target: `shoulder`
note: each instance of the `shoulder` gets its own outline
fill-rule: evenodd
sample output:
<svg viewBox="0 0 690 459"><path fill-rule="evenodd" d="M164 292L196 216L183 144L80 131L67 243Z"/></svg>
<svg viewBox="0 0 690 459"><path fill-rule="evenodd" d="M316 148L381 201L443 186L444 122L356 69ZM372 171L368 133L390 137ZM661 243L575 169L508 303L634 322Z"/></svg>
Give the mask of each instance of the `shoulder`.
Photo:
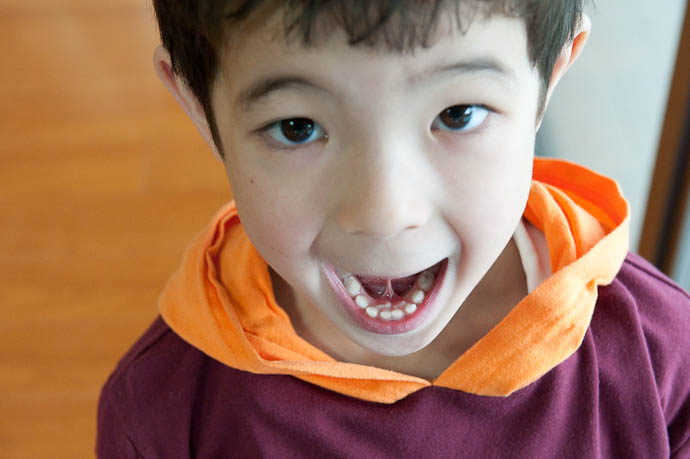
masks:
<svg viewBox="0 0 690 459"><path fill-rule="evenodd" d="M599 289L599 298L596 312L607 317L616 317L620 326L623 319L629 325L638 325L644 333L645 338L655 347L671 349L687 345L690 341L690 294L638 254L628 253L618 273L612 283Z"/></svg>
<svg viewBox="0 0 690 459"><path fill-rule="evenodd" d="M687 351L690 347L690 296L685 290L639 255L628 253L620 270L611 284L600 288L593 324L597 327L600 341L611 343L630 343L633 336L646 347L655 371L655 375L660 383L675 371L690 371L690 355Z"/></svg>
<svg viewBox="0 0 690 459"><path fill-rule="evenodd" d="M103 387L99 401L96 449L99 458L180 457L214 457L218 457L219 451L231 451L221 457L247 456L240 451L251 451L259 446L252 439L256 439L257 430L271 434L279 428L275 416L279 413L294 413L295 400L312 399L317 392L312 385L287 375L258 375L229 367L205 354L182 339L159 316L121 359ZM246 419L262 419L260 428Z"/></svg>
<svg viewBox="0 0 690 459"><path fill-rule="evenodd" d="M168 379L170 371L175 367L180 368L181 363L188 364L195 361L199 361L201 357L200 352L179 338L159 316L130 348L120 360L104 386L103 393L117 399L122 397L136 395L140 397L147 396L160 392L161 386L159 377L165 377L164 381ZM159 382L154 386L153 381ZM129 393L136 390L136 394Z"/></svg>
<svg viewBox="0 0 690 459"><path fill-rule="evenodd" d="M169 328L159 316L121 359L101 390L98 408L97 450L100 457L148 457L156 451L169 450L176 442L189 437L189 422L179 422L192 419L194 400L205 367L211 359L184 341ZM124 444L129 450L136 451L136 455L125 454Z"/></svg>
<svg viewBox="0 0 690 459"><path fill-rule="evenodd" d="M609 286L599 288L599 298L592 323L597 322L598 341L606 346L615 347L619 360L623 358L630 359L634 355L650 366L657 389L659 403L667 423L672 447L690 447L690 295L680 286L639 255L629 253L614 281ZM637 348L646 355L642 357L636 352Z"/></svg>
<svg viewBox="0 0 690 459"><path fill-rule="evenodd" d="M625 320L631 326L637 326L642 332L658 377L663 378L666 372L679 370L684 366L690 371L690 355L687 351L690 347L690 295L680 286L639 255L629 253L615 279L609 286L600 288L601 300L597 307L601 306L608 310L608 315L614 315L621 320Z"/></svg>
<svg viewBox="0 0 690 459"><path fill-rule="evenodd" d="M623 280L628 285L632 287L650 287L655 286L658 292L670 294L673 299L684 304L678 312L690 314L687 307L690 302L690 294L675 282L642 257L634 253L629 252L626 257L619 273L616 279Z"/></svg>
<svg viewBox="0 0 690 459"><path fill-rule="evenodd" d="M622 287L625 294L625 302L634 308L648 342L653 347L651 351L664 349L668 351L687 349L690 342L690 295L680 286L639 255L629 253L612 286Z"/></svg>

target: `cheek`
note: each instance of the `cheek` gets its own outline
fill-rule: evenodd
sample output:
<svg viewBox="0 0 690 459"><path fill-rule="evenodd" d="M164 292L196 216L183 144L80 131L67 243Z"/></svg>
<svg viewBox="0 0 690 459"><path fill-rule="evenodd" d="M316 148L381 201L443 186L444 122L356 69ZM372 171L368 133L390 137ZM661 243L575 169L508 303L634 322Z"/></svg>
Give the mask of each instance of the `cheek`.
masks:
<svg viewBox="0 0 690 459"><path fill-rule="evenodd" d="M446 210L452 214L458 233L467 241L494 241L498 244L504 243L512 234L524 210L530 188L532 172L534 140L534 135L523 126L515 126L503 131L471 152L461 154L452 159L452 164L447 165L448 169L458 171L447 185L449 192L447 200L456 205Z"/></svg>
<svg viewBox="0 0 690 459"><path fill-rule="evenodd" d="M300 162L293 157L286 159L269 152L250 139L245 132L248 128L228 117L229 108L218 112L221 139L225 148L225 168L242 224L252 243L264 259L272 266L293 264L305 259L319 230L321 218L318 205L308 198L314 193L313 173L304 160Z"/></svg>
<svg viewBox="0 0 690 459"><path fill-rule="evenodd" d="M279 259L299 259L309 251L313 237L318 231L319 215L304 197L307 191L291 187L279 176L268 174L260 168L240 164L236 161L228 164L227 171L242 224L256 249L269 264L279 263Z"/></svg>

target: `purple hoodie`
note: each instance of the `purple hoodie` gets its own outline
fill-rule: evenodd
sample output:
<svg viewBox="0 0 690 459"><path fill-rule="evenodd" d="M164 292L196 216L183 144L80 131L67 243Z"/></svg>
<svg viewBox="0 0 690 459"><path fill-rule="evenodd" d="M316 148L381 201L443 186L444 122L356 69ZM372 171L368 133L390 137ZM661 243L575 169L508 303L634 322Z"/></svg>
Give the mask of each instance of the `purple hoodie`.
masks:
<svg viewBox="0 0 690 459"><path fill-rule="evenodd" d="M638 255L629 254L611 285L601 287L592 320L578 351L536 381L506 397L487 397L435 386L424 388L390 405L351 398L286 375L257 375L228 367L184 342L159 317L121 360L103 388L98 409L97 456L103 458L347 457L590 458L690 458L690 296Z"/></svg>

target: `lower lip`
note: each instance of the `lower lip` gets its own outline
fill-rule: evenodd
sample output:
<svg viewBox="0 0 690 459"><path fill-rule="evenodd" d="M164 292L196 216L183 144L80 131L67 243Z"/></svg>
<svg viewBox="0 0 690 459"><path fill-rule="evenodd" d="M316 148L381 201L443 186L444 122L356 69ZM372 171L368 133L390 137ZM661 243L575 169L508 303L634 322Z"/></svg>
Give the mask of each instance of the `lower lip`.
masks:
<svg viewBox="0 0 690 459"><path fill-rule="evenodd" d="M396 321L386 321L379 318L370 318L362 308L358 307L345 289L334 268L330 265L325 265L325 272L328 282L343 306L353 320L364 329L373 333L389 335L405 333L416 329L426 322L429 317L433 316L440 307L440 303L435 301L446 274L448 259L444 259L441 263L439 271L431 288L426 294L423 302L417 306L417 312Z"/></svg>

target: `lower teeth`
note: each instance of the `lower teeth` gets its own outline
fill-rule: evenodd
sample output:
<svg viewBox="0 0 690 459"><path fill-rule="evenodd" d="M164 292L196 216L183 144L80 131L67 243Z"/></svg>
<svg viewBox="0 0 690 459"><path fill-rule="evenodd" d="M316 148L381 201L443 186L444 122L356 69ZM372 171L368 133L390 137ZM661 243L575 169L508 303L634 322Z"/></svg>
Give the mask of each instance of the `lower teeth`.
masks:
<svg viewBox="0 0 690 459"><path fill-rule="evenodd" d="M391 314L393 319L400 319L404 317L405 313L402 311L398 309L396 309L391 312Z"/></svg>
<svg viewBox="0 0 690 459"><path fill-rule="evenodd" d="M343 285L358 307L371 318L379 318L385 321L392 321L399 320L416 312L419 304L423 302L428 292L431 288L435 280L438 270L437 265L422 272L418 277L414 285L408 291L407 300L402 300L391 306L391 302L383 298L384 302L372 304L372 299L366 294L364 289L358 279L353 275L349 273L343 273L345 278L341 278Z"/></svg>

